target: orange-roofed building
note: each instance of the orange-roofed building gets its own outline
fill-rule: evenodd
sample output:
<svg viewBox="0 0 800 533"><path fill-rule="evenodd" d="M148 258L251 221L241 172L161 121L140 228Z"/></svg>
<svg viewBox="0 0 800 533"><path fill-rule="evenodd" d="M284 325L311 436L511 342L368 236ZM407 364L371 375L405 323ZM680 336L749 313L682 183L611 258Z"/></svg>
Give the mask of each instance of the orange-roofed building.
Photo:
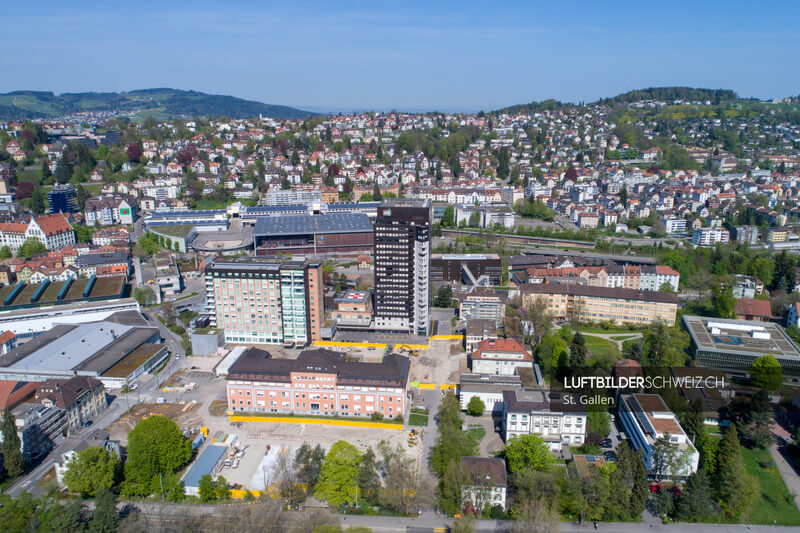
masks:
<svg viewBox="0 0 800 533"><path fill-rule="evenodd" d="M512 375L517 373L517 367L533 368L533 358L518 341L511 339L489 339L479 342L475 350L470 357L472 373L503 375Z"/></svg>

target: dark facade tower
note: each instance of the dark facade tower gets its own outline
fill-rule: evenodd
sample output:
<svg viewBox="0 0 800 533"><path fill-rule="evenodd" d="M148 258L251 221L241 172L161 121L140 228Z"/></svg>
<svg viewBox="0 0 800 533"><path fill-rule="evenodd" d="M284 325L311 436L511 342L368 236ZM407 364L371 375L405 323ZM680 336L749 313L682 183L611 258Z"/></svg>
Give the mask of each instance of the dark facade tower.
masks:
<svg viewBox="0 0 800 533"><path fill-rule="evenodd" d="M78 211L77 196L77 191L70 184L56 184L48 193L48 213L70 213Z"/></svg>
<svg viewBox="0 0 800 533"><path fill-rule="evenodd" d="M430 326L429 303L432 206L430 200L388 199L379 206L375 226L374 250L375 286L375 329L407 332L428 337Z"/></svg>

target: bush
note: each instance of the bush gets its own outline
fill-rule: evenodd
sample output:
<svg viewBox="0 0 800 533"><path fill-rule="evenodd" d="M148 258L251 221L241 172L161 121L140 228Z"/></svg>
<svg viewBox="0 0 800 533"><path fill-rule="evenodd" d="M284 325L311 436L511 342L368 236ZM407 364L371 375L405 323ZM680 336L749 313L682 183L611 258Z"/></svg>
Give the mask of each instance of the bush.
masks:
<svg viewBox="0 0 800 533"><path fill-rule="evenodd" d="M370 416L371 420L376 421L380 421L384 419L383 414L377 412L373 412Z"/></svg>
<svg viewBox="0 0 800 533"><path fill-rule="evenodd" d="M467 408L467 413L471 416L480 416L486 411L486 407L483 401L477 396L473 396L468 403Z"/></svg>

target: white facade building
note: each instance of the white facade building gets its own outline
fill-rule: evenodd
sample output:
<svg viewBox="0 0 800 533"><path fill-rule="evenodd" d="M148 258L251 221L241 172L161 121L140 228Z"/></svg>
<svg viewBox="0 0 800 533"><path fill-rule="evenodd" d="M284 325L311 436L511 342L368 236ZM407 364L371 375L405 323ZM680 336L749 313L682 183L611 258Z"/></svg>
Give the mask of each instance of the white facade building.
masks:
<svg viewBox="0 0 800 533"><path fill-rule="evenodd" d="M645 466L652 477L667 477L673 475L673 472L654 472L657 467L653 460L654 445L657 439L669 435L669 441L676 446L676 452L682 456L683 465L677 473L683 478L697 471L699 463L699 454L680 425L677 418L667 407L660 395L654 394L632 394L619 396L619 415L626 434L631 441L635 449L643 453Z"/></svg>

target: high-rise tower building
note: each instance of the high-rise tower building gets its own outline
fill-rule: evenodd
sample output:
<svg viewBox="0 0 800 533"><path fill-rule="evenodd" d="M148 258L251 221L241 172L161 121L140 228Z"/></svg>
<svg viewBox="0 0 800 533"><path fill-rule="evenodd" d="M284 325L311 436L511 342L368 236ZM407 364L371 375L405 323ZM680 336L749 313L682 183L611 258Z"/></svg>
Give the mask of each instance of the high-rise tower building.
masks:
<svg viewBox="0 0 800 533"><path fill-rule="evenodd" d="M429 307L432 205L430 200L388 199L379 206L375 226L374 246L375 292L375 329L396 331L408 331L414 334L428 336L430 327Z"/></svg>
<svg viewBox="0 0 800 533"><path fill-rule="evenodd" d="M286 261L248 257L250 258L218 259L206 268L206 291L207 309L212 327L224 328L226 342L256 344L297 344L304 345L321 339L321 327L324 317L323 284L321 263L310 261Z"/></svg>

